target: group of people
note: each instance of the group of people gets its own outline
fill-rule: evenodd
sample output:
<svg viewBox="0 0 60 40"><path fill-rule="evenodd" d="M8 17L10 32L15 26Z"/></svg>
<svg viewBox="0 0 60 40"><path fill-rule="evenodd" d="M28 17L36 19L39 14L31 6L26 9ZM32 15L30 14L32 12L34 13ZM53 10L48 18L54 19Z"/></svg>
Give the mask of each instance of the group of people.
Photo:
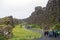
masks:
<svg viewBox="0 0 60 40"><path fill-rule="evenodd" d="M48 31L44 31L44 36L48 36L49 32Z"/></svg>
<svg viewBox="0 0 60 40"><path fill-rule="evenodd" d="M58 37L59 36L58 32L57 32L53 30L51 31L44 31L44 36L54 37Z"/></svg>

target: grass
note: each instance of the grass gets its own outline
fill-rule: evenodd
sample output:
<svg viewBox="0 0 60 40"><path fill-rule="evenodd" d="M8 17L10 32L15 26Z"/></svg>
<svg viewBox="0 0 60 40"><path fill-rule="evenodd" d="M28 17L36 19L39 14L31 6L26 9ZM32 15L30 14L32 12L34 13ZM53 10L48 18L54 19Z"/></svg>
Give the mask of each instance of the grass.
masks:
<svg viewBox="0 0 60 40"><path fill-rule="evenodd" d="M18 25L12 30L14 31L12 31L14 36L10 39L8 40L30 40L36 38L40 38L41 36L41 34L33 31L32 30L28 30L24 28L20 28L20 25Z"/></svg>
<svg viewBox="0 0 60 40"><path fill-rule="evenodd" d="M50 29L55 30L59 30L60 28L60 23L57 23L50 28Z"/></svg>

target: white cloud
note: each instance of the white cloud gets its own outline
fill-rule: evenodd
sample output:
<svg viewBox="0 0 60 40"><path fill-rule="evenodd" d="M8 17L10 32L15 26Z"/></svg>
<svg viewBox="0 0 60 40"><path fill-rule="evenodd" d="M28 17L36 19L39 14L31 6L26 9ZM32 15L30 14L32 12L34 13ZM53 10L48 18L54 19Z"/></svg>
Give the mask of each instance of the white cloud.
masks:
<svg viewBox="0 0 60 40"><path fill-rule="evenodd" d="M2 17L12 15L17 18L23 19L24 18L28 18L26 17L30 16L30 14L34 11L34 7L38 6L42 6L42 7L46 6L46 4L48 0L0 0L0 17Z"/></svg>

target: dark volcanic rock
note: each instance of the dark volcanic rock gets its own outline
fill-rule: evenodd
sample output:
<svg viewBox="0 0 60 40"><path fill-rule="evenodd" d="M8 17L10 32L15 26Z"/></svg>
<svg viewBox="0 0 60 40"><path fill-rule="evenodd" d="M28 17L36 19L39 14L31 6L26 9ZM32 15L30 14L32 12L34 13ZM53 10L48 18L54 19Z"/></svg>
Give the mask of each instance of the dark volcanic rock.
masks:
<svg viewBox="0 0 60 40"><path fill-rule="evenodd" d="M43 27L44 29L48 29L53 25L60 21L60 0L49 0L45 8L44 6L43 9L41 6L35 7L35 11L33 12L32 13L30 17L26 19L23 20L31 24L36 24Z"/></svg>

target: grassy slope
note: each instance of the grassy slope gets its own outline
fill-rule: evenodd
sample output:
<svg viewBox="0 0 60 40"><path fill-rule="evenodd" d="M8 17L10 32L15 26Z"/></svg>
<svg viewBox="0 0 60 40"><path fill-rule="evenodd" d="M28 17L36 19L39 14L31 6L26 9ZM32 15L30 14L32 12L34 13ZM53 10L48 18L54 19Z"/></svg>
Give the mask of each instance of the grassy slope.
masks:
<svg viewBox="0 0 60 40"><path fill-rule="evenodd" d="M31 39L38 38L42 37L40 36L42 35L36 32L34 32L30 30L28 30L24 28L20 28L20 26L18 25L13 29L12 33L13 31L14 37L11 39L9 40L21 40L19 39L24 40L26 40Z"/></svg>

